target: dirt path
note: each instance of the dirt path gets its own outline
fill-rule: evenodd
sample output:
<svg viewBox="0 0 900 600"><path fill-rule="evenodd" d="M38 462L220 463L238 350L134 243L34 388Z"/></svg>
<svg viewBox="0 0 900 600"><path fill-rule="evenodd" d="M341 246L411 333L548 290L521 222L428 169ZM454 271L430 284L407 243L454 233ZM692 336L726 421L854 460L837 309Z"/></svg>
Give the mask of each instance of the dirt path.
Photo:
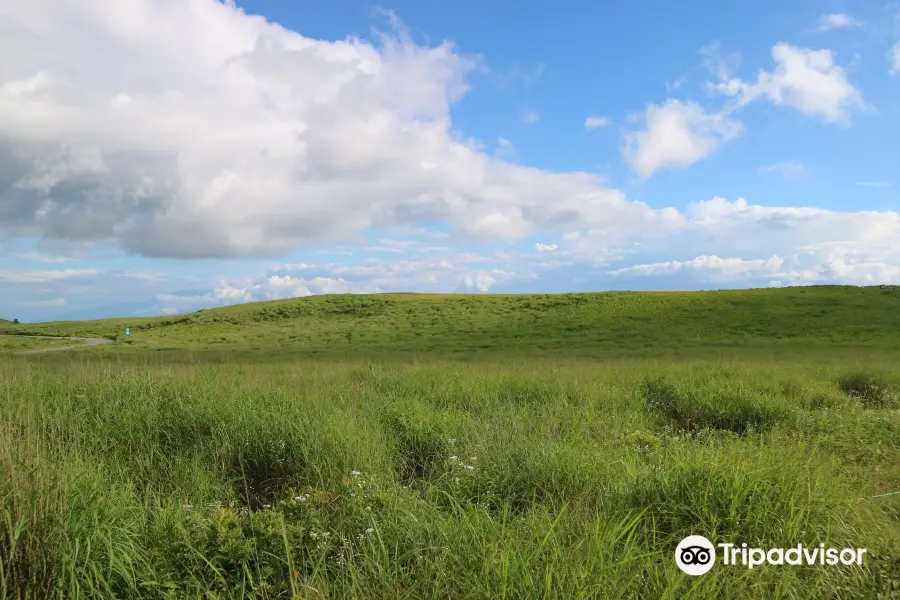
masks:
<svg viewBox="0 0 900 600"><path fill-rule="evenodd" d="M112 343L112 340L105 338L89 338L69 337L47 336L20 336L23 337L41 339L60 339L85 342L84 344L56 347L29 350L15 353L17 355L23 355L38 354L72 349L105 344Z"/></svg>

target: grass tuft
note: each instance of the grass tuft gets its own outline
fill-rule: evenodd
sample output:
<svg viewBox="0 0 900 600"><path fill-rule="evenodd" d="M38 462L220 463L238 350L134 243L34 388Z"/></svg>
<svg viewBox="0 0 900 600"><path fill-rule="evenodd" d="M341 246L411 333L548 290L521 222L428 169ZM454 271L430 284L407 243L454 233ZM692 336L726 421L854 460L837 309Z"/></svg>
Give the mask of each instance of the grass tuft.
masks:
<svg viewBox="0 0 900 600"><path fill-rule="evenodd" d="M743 385L739 382L716 380L688 385L657 377L644 380L642 391L646 408L666 420L678 430L693 431L709 428L729 431L741 434L766 431L775 425L791 419L791 409L777 398Z"/></svg>
<svg viewBox="0 0 900 600"><path fill-rule="evenodd" d="M884 379L868 373L855 372L843 375L838 379L838 384L843 393L866 408L883 408L900 407L900 394L897 389Z"/></svg>

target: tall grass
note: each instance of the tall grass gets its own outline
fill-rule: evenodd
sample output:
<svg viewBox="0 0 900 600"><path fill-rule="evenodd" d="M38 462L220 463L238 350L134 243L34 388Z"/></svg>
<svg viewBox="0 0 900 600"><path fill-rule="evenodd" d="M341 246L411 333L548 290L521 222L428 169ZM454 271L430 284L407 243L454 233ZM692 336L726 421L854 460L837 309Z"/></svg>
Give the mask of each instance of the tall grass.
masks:
<svg viewBox="0 0 900 600"><path fill-rule="evenodd" d="M863 499L879 491L900 489L900 414L884 402L871 402L845 383L850 375L837 367L784 367L770 363L629 361L604 366L585 362L503 364L315 362L209 364L148 358L143 364L50 358L40 361L0 360L0 594L12 598L675 598L872 597L887 590L900 565L900 513L897 499ZM693 579L677 570L672 556L678 540L693 532L718 540L770 547L803 544L869 548L863 567L806 567L719 568ZM880 388L895 389L885 363L877 375Z"/></svg>

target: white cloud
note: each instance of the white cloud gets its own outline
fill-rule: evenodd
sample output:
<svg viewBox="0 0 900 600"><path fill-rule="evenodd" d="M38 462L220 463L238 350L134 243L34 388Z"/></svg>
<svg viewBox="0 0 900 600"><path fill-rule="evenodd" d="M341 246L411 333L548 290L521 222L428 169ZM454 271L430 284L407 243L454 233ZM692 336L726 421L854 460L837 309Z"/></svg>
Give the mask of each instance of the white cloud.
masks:
<svg viewBox="0 0 900 600"><path fill-rule="evenodd" d="M489 272L476 273L476 274L465 276L455 290L456 293L485 293L489 291L498 283L502 281L512 279L515 275L499 269L495 269Z"/></svg>
<svg viewBox="0 0 900 600"><path fill-rule="evenodd" d="M844 13L837 13L835 14L828 14L822 15L819 19L817 27L817 31L822 32L838 29L849 28L862 28L862 23L851 15Z"/></svg>
<svg viewBox="0 0 900 600"><path fill-rule="evenodd" d="M70 256L60 256L36 252L26 252L22 253L18 253L14 255L18 258L34 262L51 263L62 263L77 260L76 257Z"/></svg>
<svg viewBox="0 0 900 600"><path fill-rule="evenodd" d="M644 115L645 130L626 134L626 146L623 153L625 160L643 177L649 177L661 168L684 168L712 154L721 144L738 136L742 130L742 124L723 115L707 113L698 104L671 99L661 106L649 104Z"/></svg>
<svg viewBox="0 0 900 600"><path fill-rule="evenodd" d="M886 181L866 181L862 182L857 182L858 186L878 188L882 189L890 187L890 183Z"/></svg>
<svg viewBox="0 0 900 600"><path fill-rule="evenodd" d="M552 252L558 248L557 244L547 245L540 243L536 243L536 250L539 252Z"/></svg>
<svg viewBox="0 0 900 600"><path fill-rule="evenodd" d="M787 178L796 178L801 177L805 174L805 170L802 164L791 161L787 161L761 166L758 170L759 172L764 174L771 173L777 174Z"/></svg>
<svg viewBox="0 0 900 600"><path fill-rule="evenodd" d="M43 300L25 301L20 303L20 306L27 307L47 307L64 306L67 302L65 298L55 298L57 299Z"/></svg>
<svg viewBox="0 0 900 600"><path fill-rule="evenodd" d="M890 61L891 66L890 67L889 74L894 75L900 74L900 41L892 46L888 57Z"/></svg>
<svg viewBox="0 0 900 600"><path fill-rule="evenodd" d="M485 292L489 291L490 287L496 283L496 279L487 274L483 274L472 277L466 277L461 283L458 289L458 292L470 292L474 291L481 292Z"/></svg>
<svg viewBox="0 0 900 600"><path fill-rule="evenodd" d="M763 97L778 105L790 106L806 114L818 116L833 122L844 122L848 120L850 108L863 106L862 94L849 82L843 69L834 63L834 56L830 50L813 50L795 47L785 43L779 43L772 48L772 57L776 64L774 71L760 71L755 82L751 83L735 78L713 85L713 89L737 98L740 107Z"/></svg>
<svg viewBox="0 0 900 600"><path fill-rule="evenodd" d="M720 82L707 84L707 88L736 98L736 102L717 112L707 111L692 101L669 99L662 106L650 104L644 114L645 130L626 134L623 158L645 179L661 168L685 168L710 155L724 143L740 135L744 126L729 115L748 104L764 97L778 105L791 106L805 113L819 116L834 122L847 122L851 108L863 106L862 95L848 80L843 69L835 63L831 51L797 48L785 43L776 44L771 51L776 66L773 72L761 71L753 84L734 77L740 62L740 54L722 54L719 43L715 42L700 49L704 65Z"/></svg>
<svg viewBox="0 0 900 600"><path fill-rule="evenodd" d="M611 122L607 117L601 116L590 116L585 119L584 128L587 130L609 126Z"/></svg>
<svg viewBox="0 0 900 600"><path fill-rule="evenodd" d="M16 37L3 37L0 59L0 158L5 170L0 192L0 238L21 237L116 245L135 255L181 257L276 257L301 247L351 240L368 228L415 227L440 221L456 237L517 239L550 229L584 227L640 227L656 221L654 211L605 186L600 178L584 173L551 173L501 160L457 135L450 117L452 106L468 92L467 76L478 63L447 44L420 46L401 28L370 42L354 38L338 41L317 41L216 0L198 0L162 6L155 0L40 0L39 4L15 2L0 6L0 19Z"/></svg>
<svg viewBox="0 0 900 600"><path fill-rule="evenodd" d="M610 275L634 274L647 275L670 275L683 270L703 270L716 272L720 277L728 279L757 272L764 273L777 273L784 261L776 255L768 259L756 259L748 260L737 258L721 258L715 255L709 256L703 255L687 261L671 261L656 263L635 265L630 267L609 271Z"/></svg>
<svg viewBox="0 0 900 600"><path fill-rule="evenodd" d="M539 116L536 112L531 111L523 113L522 118L523 122L527 124L535 124L539 120Z"/></svg>
<svg viewBox="0 0 900 600"><path fill-rule="evenodd" d="M289 274L270 274L256 279L240 281L223 281L218 286L206 293L198 294L180 294L168 293L156 295L156 301L166 304L164 310L179 312L194 310L200 308L226 305L245 302L273 300L309 296L315 294L374 293L382 291L378 289L350 285L344 280L339 278L319 277L308 279L295 277Z"/></svg>
<svg viewBox="0 0 900 600"><path fill-rule="evenodd" d="M584 289L643 289L723 287L763 287L776 280L785 286L829 283L852 284L900 284L900 213L893 211L835 211L809 207L779 207L755 205L741 198L731 200L717 197L690 205L683 211L658 211L655 224L642 220L643 227L620 230L614 225L571 230L543 246L555 250L511 251L501 242L478 253L430 247L428 231L416 239L379 239L377 245L398 250L381 258L368 258L354 265L334 262L283 264L243 263L244 277L176 276L164 277L158 273L97 272L82 277L36 276L17 272L13 279L0 272L0 312L10 313L23 302L51 298L69 298L68 311L92 310L90 318L138 314L135 302L143 300L143 314L158 314L163 310L181 312L241 302L328 293L366 293L384 291L454 292L530 292L571 290L575 278ZM19 318L68 317L44 307L17 310ZM322 247L323 254L335 254L330 247ZM115 304L122 307L110 312L105 307ZM614 224L630 222L626 219L613 219ZM353 249L367 247L364 241Z"/></svg>
<svg viewBox="0 0 900 600"><path fill-rule="evenodd" d="M17 283L39 283L65 279L84 277L89 277L97 275L99 271L92 269L72 269L50 270L26 270L0 269L0 282Z"/></svg>
<svg viewBox="0 0 900 600"><path fill-rule="evenodd" d="M723 80L729 79L735 75L740 65L742 58L740 54L735 52L727 53L722 52L720 42L714 41L701 48L699 52L702 59L703 65L712 75L718 79Z"/></svg>
<svg viewBox="0 0 900 600"><path fill-rule="evenodd" d="M622 273L636 274L640 271L650 271L657 275L669 273L679 265L681 275L695 272L701 264L709 274L729 267L736 274L728 280L745 285L763 278L792 282L861 284L900 283L900 213L887 211L842 212L806 207L769 207L752 205L740 198L734 201L715 198L689 206L683 226L663 236L642 238L637 254L665 259L635 261L637 269L625 267ZM674 262L670 259L672 248L678 248L680 253L705 258ZM771 261L775 257L784 257L784 262L776 272Z"/></svg>

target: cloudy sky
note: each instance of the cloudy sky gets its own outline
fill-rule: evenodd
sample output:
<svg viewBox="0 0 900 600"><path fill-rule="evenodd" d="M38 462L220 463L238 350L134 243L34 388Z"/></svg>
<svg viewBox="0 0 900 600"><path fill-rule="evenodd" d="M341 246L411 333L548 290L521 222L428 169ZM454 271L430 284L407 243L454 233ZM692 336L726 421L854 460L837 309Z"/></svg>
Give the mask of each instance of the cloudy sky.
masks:
<svg viewBox="0 0 900 600"><path fill-rule="evenodd" d="M294 3L270 0L34 0L0 3L0 317L34 320L176 313L229 303L326 293L396 291L477 292L552 292L618 289L706 289L818 284L900 284L900 2L819 0L745 2L635 0L627 3L458 0L454 2L395 1L390 6L359 0Z"/></svg>

